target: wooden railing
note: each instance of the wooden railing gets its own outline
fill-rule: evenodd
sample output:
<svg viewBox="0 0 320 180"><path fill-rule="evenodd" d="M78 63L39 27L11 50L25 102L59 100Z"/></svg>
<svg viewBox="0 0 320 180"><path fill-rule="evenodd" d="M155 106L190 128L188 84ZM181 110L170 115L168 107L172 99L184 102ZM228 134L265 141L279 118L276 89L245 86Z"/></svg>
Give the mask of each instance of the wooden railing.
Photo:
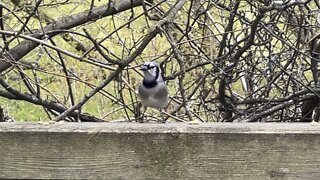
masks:
<svg viewBox="0 0 320 180"><path fill-rule="evenodd" d="M313 125L309 123L205 123L197 125L190 125L183 123L167 123L163 124L147 123L59 123L51 124L22 123L0 123L0 179L12 178L27 179L41 178L64 179L316 179L320 178L320 125Z"/></svg>

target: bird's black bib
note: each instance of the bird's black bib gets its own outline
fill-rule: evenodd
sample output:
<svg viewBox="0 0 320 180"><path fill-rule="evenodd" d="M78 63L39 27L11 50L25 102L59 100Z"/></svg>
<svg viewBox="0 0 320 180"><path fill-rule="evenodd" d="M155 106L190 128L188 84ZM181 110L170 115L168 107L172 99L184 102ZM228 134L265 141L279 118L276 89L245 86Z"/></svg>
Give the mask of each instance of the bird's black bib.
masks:
<svg viewBox="0 0 320 180"><path fill-rule="evenodd" d="M153 88L154 87L159 83L155 80L157 79L151 81L145 80L143 80L143 86L147 88Z"/></svg>

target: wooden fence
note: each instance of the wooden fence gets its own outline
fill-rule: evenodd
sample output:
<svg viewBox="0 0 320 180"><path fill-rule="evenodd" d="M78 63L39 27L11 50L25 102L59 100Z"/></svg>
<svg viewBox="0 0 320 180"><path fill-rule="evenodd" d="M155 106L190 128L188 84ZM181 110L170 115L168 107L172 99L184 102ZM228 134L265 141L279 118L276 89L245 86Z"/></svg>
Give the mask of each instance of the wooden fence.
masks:
<svg viewBox="0 0 320 180"><path fill-rule="evenodd" d="M42 178L65 179L246 179L320 179L320 125L313 125L309 123L205 123L197 125L190 125L183 123L168 123L164 124L142 123L62 123L49 124L23 123L0 123L0 178L38 179Z"/></svg>

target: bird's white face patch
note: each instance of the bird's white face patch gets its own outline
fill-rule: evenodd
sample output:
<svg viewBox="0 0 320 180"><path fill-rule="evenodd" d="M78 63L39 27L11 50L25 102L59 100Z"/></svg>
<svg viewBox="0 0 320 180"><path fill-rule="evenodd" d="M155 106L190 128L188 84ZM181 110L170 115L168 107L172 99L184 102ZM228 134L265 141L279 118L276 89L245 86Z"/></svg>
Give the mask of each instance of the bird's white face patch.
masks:
<svg viewBox="0 0 320 180"><path fill-rule="evenodd" d="M154 62L149 62L145 63L143 66L142 64L141 70L143 70L145 75L145 78L149 79L158 77L159 69L158 64Z"/></svg>
<svg viewBox="0 0 320 180"><path fill-rule="evenodd" d="M157 69L156 68L158 67L150 67L150 69L148 70L150 74L152 74L155 78L157 74Z"/></svg>

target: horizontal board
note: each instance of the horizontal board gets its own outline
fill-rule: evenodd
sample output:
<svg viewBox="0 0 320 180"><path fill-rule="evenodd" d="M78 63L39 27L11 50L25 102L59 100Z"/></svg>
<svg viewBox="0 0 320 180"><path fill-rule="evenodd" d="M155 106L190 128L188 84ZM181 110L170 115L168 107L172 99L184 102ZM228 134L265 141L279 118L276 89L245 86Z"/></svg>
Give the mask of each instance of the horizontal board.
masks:
<svg viewBox="0 0 320 180"><path fill-rule="evenodd" d="M320 125L312 125L308 123L204 123L197 125L190 125L183 123L168 123L164 124L148 123L65 123L45 124L23 123L0 123L0 178L25 178L29 179L40 178L70 179L214 179L317 179L320 175Z"/></svg>

